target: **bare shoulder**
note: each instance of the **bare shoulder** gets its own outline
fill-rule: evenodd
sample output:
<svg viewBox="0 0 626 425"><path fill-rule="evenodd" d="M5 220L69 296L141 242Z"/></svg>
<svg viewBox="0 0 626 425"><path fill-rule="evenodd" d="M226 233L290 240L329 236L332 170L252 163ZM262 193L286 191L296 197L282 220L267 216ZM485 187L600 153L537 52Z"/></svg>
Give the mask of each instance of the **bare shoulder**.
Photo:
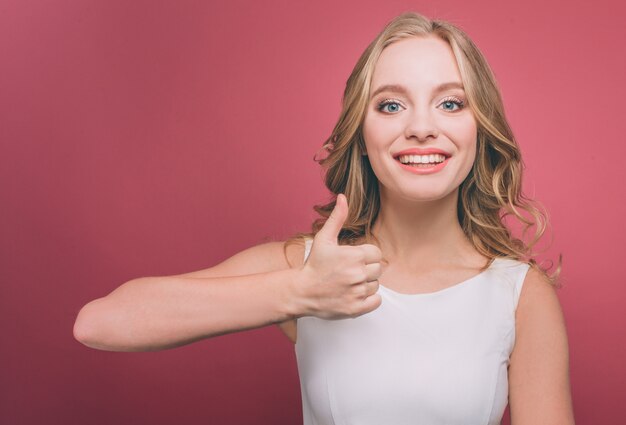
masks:
<svg viewBox="0 0 626 425"><path fill-rule="evenodd" d="M567 332L563 312L554 286L537 270L531 267L525 277L516 312L516 337L509 368L509 393L511 420L512 425L522 425L539 423L574 424L569 375L569 357Z"/></svg>
<svg viewBox="0 0 626 425"><path fill-rule="evenodd" d="M298 267L302 267L304 263L305 242L301 240L297 240L297 241L291 244L286 247L286 255L289 266L293 268Z"/></svg>
<svg viewBox="0 0 626 425"><path fill-rule="evenodd" d="M551 284L547 278L534 268L530 267L525 277L520 295L516 312L516 326L522 331L526 324L531 325L537 322L541 322L546 321L564 326L565 325L564 318L559 299L557 295L556 288Z"/></svg>

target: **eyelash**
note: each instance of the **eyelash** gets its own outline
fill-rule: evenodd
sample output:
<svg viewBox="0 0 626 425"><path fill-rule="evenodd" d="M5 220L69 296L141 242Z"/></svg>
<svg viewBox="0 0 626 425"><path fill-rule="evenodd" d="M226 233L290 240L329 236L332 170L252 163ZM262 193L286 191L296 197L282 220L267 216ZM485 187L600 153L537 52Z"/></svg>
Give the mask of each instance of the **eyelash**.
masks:
<svg viewBox="0 0 626 425"><path fill-rule="evenodd" d="M440 104L440 105L445 103L450 102L458 106L458 109L449 112L455 112L460 110L465 107L465 102L457 97L452 96L444 99ZM401 104L393 99L385 99L378 104L377 109L378 111L383 112L382 109L386 106L390 104L396 104L400 105Z"/></svg>

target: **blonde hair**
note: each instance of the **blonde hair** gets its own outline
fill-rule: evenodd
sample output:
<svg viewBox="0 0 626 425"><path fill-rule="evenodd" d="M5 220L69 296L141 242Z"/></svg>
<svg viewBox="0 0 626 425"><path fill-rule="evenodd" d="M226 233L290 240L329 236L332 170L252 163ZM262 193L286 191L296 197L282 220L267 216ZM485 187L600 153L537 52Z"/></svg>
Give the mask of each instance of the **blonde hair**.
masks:
<svg viewBox="0 0 626 425"><path fill-rule="evenodd" d="M325 169L325 184L334 196L332 202L314 206L314 210L322 216L312 223L312 232L295 234L286 241L284 248L302 239L313 237L323 226L335 206L337 193L345 193L349 208L348 216L339 234L339 243L352 245L362 238L367 244L378 239L370 232L380 210L378 181L366 156L361 155L365 148L362 132L362 126L370 96L370 85L375 65L382 51L392 43L410 37L436 35L449 44L458 64L469 106L477 122L477 146L476 159L469 174L459 187L457 215L464 233L476 249L490 260L483 270L489 267L495 257L504 257L527 262L555 286L562 267L562 253L555 273L551 275L537 263L532 249L545 232L548 221L548 214L539 203L528 198L522 192L522 175L523 165L520 150L505 116L503 102L494 76L485 58L468 36L456 26L445 21L429 19L417 13L407 12L395 17L369 45L359 59L347 81L343 97L341 114L330 136L320 149L329 153L325 159L313 159ZM503 221L509 215L523 224L522 239L532 225L536 226L532 240L527 244L521 239L515 238ZM531 217L524 217L520 211L526 211Z"/></svg>

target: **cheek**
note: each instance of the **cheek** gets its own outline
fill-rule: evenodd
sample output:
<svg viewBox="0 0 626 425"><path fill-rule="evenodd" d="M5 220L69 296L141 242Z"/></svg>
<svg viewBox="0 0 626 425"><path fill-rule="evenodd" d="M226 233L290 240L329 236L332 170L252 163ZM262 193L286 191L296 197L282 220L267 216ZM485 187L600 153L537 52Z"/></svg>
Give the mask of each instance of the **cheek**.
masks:
<svg viewBox="0 0 626 425"><path fill-rule="evenodd" d="M476 158L477 140L477 128L472 116L466 120L460 120L454 123L450 123L448 129L448 135L455 145L459 152L462 152L462 162L459 169L459 173L464 179L472 168Z"/></svg>
<svg viewBox="0 0 626 425"><path fill-rule="evenodd" d="M445 121L440 123L440 128L445 129L452 139L457 141L461 144L465 146L476 140L477 134L477 126L473 115L469 114Z"/></svg>
<svg viewBox="0 0 626 425"><path fill-rule="evenodd" d="M396 139L401 132L401 126L399 122L391 120L386 120L369 114L364 118L363 129L363 136L366 148L368 152L372 150L384 150Z"/></svg>
<svg viewBox="0 0 626 425"><path fill-rule="evenodd" d="M477 155L477 134L470 134L466 140L464 140L464 144L463 148L466 152L460 171L460 176L463 181L470 172L474 165Z"/></svg>
<svg viewBox="0 0 626 425"><path fill-rule="evenodd" d="M448 123L447 134L460 151L464 151L467 157L474 157L476 152L477 134L477 128L474 121L471 117L466 120L460 120L456 122Z"/></svg>
<svg viewBox="0 0 626 425"><path fill-rule="evenodd" d="M380 139L380 127L370 115L367 115L364 120L363 127L363 136L366 147L369 149L370 146L376 143L376 141Z"/></svg>

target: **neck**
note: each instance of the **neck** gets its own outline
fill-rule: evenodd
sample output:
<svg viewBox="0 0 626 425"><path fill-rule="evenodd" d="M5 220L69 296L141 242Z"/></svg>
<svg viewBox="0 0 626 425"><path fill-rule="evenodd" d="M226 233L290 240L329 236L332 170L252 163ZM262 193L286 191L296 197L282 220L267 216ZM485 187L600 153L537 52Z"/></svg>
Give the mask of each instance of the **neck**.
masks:
<svg viewBox="0 0 626 425"><path fill-rule="evenodd" d="M381 206L379 214L372 228L372 232L379 240L384 257L391 263L402 264L408 266L415 265L417 258L420 264L440 265L457 263L476 256L476 251L463 232L457 216L458 188L445 197L434 201L411 201L395 196L391 197L381 190Z"/></svg>

